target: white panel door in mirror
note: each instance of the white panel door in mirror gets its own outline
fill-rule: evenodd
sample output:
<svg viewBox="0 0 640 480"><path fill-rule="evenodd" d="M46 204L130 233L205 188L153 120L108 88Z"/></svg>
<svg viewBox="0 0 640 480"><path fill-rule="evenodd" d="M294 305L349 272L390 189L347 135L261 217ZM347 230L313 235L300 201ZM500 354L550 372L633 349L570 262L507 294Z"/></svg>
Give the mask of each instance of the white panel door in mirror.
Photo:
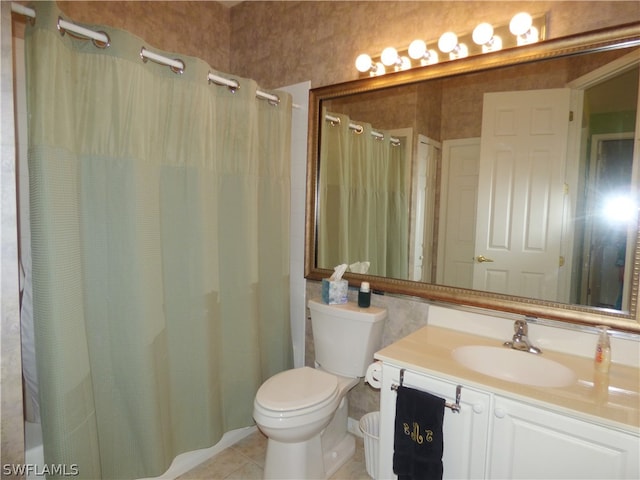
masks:
<svg viewBox="0 0 640 480"><path fill-rule="evenodd" d="M473 289L553 301L567 301L559 297L558 276L563 221L565 170L569 120L570 88L511 92L486 93L484 97L480 160Z"/></svg>

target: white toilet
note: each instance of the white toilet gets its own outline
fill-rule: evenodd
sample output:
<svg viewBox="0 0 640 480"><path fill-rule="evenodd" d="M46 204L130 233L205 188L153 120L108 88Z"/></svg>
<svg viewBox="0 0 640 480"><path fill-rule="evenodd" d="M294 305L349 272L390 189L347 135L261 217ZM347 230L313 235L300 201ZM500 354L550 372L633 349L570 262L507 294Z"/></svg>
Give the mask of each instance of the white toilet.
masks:
<svg viewBox="0 0 640 480"><path fill-rule="evenodd" d="M330 477L355 452L355 438L347 432L347 392L359 383L359 378L364 376L376 350L380 348L383 328L387 313L386 309L373 307L360 309L356 304L328 305L318 300L310 300L308 304L311 314L316 360L316 368L304 367L281 372L268 379L258 390L254 403L254 418L258 427L269 438L264 471L264 479L322 479Z"/></svg>

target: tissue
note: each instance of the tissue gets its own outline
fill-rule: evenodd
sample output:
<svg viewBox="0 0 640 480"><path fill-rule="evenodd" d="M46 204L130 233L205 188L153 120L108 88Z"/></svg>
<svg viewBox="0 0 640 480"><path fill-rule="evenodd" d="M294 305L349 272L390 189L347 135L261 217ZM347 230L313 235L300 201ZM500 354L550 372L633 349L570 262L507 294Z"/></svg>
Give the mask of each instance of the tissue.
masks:
<svg viewBox="0 0 640 480"><path fill-rule="evenodd" d="M349 266L350 271L354 273L365 274L367 273L370 266L370 262L357 262L350 265Z"/></svg>
<svg viewBox="0 0 640 480"><path fill-rule="evenodd" d="M325 304L346 304L347 300L348 284L347 280L342 279L342 275L346 272L347 267L346 263L335 267L334 272L330 278L322 280L322 299Z"/></svg>

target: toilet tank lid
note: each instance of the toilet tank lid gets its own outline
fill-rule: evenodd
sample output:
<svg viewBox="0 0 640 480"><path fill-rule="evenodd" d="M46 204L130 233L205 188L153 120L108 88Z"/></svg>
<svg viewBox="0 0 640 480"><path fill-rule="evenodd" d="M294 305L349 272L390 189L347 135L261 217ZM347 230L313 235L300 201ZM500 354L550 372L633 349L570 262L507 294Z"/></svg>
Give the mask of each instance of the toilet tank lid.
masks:
<svg viewBox="0 0 640 480"><path fill-rule="evenodd" d="M325 303L319 298L315 298L308 301L308 306L310 310L314 310L336 316L341 317L348 318L370 322L376 322L384 320L387 316L387 309L378 307L361 308L355 302L349 302L345 304L332 304L330 305Z"/></svg>

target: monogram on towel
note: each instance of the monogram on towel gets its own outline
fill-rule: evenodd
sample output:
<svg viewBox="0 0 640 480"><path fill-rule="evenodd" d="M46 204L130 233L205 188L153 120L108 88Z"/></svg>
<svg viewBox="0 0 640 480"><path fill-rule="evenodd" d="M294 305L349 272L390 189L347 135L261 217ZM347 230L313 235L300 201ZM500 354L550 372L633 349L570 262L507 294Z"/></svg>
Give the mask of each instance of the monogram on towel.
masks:
<svg viewBox="0 0 640 480"><path fill-rule="evenodd" d="M442 479L443 469L442 461L443 447L443 433L442 429L444 416L445 400L425 392L401 386L397 390L394 444L393 469L400 480L423 480Z"/></svg>

